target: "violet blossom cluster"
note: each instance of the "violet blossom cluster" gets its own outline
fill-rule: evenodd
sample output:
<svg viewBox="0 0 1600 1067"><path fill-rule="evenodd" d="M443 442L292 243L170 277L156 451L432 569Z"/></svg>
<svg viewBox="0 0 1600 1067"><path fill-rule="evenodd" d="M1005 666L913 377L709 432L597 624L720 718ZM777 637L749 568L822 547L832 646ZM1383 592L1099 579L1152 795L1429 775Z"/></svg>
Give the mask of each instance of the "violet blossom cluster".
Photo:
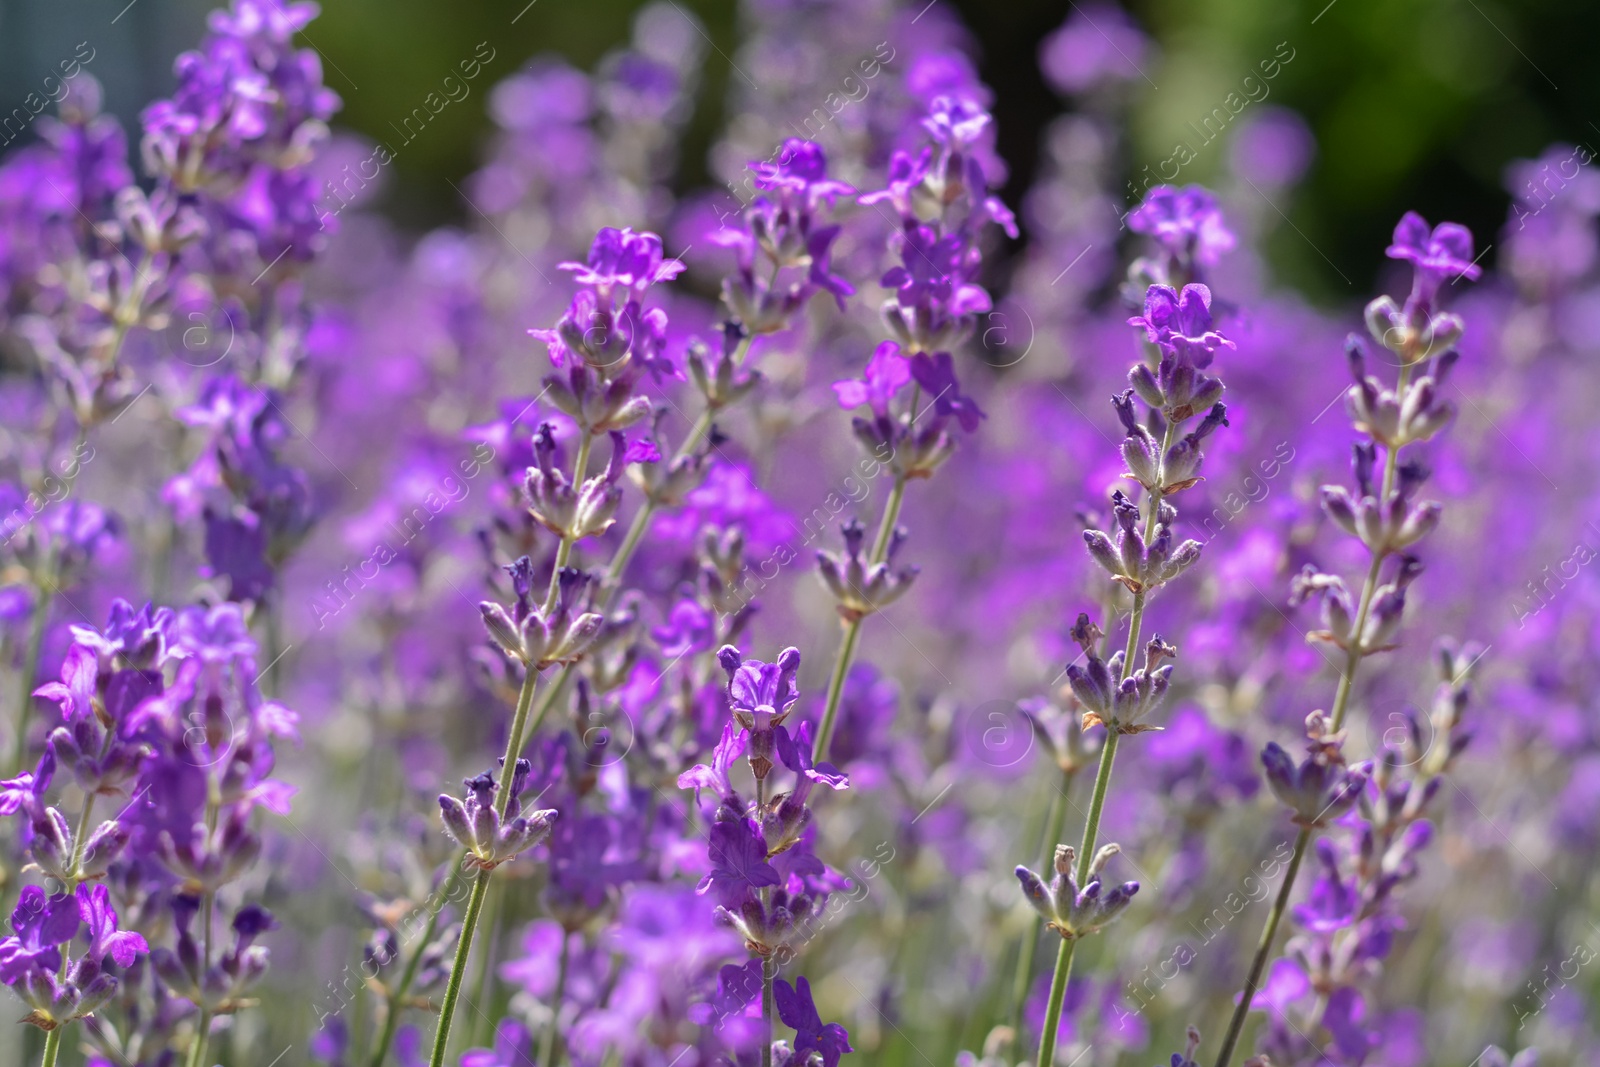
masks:
<svg viewBox="0 0 1600 1067"><path fill-rule="evenodd" d="M1441 652L1444 715L1425 732L1409 711L1405 734L1376 769L1370 760L1351 764L1344 753L1349 702L1358 669L1367 658L1396 650L1409 587L1424 568L1412 549L1438 526L1442 505L1417 498L1431 471L1415 453L1451 423L1455 406L1438 394L1458 355L1454 347L1464 330L1461 318L1439 307L1442 288L1454 279L1477 277L1470 232L1454 222L1431 227L1412 212L1401 220L1386 254L1413 266L1413 285L1403 309L1385 295L1367 306L1368 331L1399 363L1394 388L1369 374L1363 341L1353 335L1345 347L1354 384L1345 395L1351 424L1365 439L1352 446L1356 492L1335 484L1321 487L1322 509L1338 528L1361 543L1371 561L1358 597L1353 599L1344 580L1308 564L1294 580L1293 599L1320 598L1322 629L1309 632L1308 640L1332 646L1344 655L1331 713L1313 712L1306 717L1307 756L1298 763L1273 741L1261 753L1268 783L1299 825L1293 872L1319 829L1337 823L1360 800L1363 818L1352 817L1361 869L1348 884L1338 848L1325 838L1315 838L1316 859L1323 868L1307 902L1292 913L1312 938L1349 928L1336 963L1331 944L1294 943L1317 978L1314 1013L1299 1024L1329 1035L1339 1063L1361 1064L1380 1042L1355 975L1371 973L1390 950L1398 919L1384 908L1393 889L1415 875L1415 857L1433 833L1422 812L1467 738L1456 730L1468 700L1468 674L1482 653ZM1235 1049L1246 1011L1257 1006L1273 1007L1272 1027L1264 1041L1279 1062L1328 1062L1328 1054L1289 1018L1288 1006L1313 988L1302 965L1285 960L1275 965L1267 993L1261 970L1294 879L1288 875L1274 905L1218 1058L1224 1067ZM1413 781L1398 775L1401 754L1410 750L1412 765L1428 758L1429 772Z"/></svg>
<svg viewBox="0 0 1600 1067"><path fill-rule="evenodd" d="M1025 896L1061 940L1039 1038L1038 1063L1052 1064L1078 939L1097 932L1125 910L1140 887L1134 880L1108 889L1099 874L1121 846L1098 846L1098 834L1120 738L1162 728L1149 719L1165 703L1171 683L1178 649L1156 633L1142 646L1142 665L1135 669L1148 598L1195 565L1203 545L1192 538L1177 543L1173 528L1179 516L1172 497L1199 484L1206 439L1228 423L1221 379L1208 373L1217 352L1235 345L1214 327L1211 289L1195 281L1179 289L1151 283L1144 294L1143 313L1127 320L1143 330L1150 355L1128 371L1129 388L1111 398L1125 434L1121 446L1125 477L1142 487L1142 508L1119 489L1111 494L1114 535L1090 527L1082 535L1091 558L1105 573L1104 579L1129 595L1127 646L1106 658L1101 651L1102 629L1081 612L1070 633L1086 663L1071 662L1064 671L1083 732L1098 726L1106 731L1080 850L1051 840L1056 874L1050 885L1024 865L1015 869ZM1182 227L1198 229L1211 205L1192 200L1177 208ZM1014 998L1031 983L1032 944L1021 949ZM1115 592L1101 596L1107 606L1118 603ZM1129 275L1136 280L1143 269L1135 263ZM1061 823L1052 819L1051 831L1059 834ZM1135 398L1146 408L1141 422ZM1037 940L1035 927L1025 936Z"/></svg>
<svg viewBox="0 0 1600 1067"><path fill-rule="evenodd" d="M169 1046L202 1056L214 1017L239 1010L267 968L268 950L255 942L276 924L269 911L247 899L235 899L262 852L258 808L286 815L294 788L273 777L276 743L297 740L296 714L262 696L257 685L257 647L237 606L141 609L116 600L106 628L75 627L60 679L37 690L61 715L35 768L5 783L0 810L18 817L31 865L60 891L26 887L16 908L5 980L34 1007L29 1020L58 1039L59 1026L86 1019L88 1047L107 1050L141 1049L154 1058ZM72 819L49 799L59 779L70 781L80 793ZM74 941L85 923L90 949L68 965L60 948ZM171 1034L140 1032L140 1020L153 1010L166 1015ZM234 943L213 953L214 927L226 924L234 932ZM110 818L94 822L99 797L117 805ZM145 931L119 929L119 916L134 916Z"/></svg>
<svg viewBox="0 0 1600 1067"><path fill-rule="evenodd" d="M950 8L883 0L741 5L726 98L707 101L710 32L678 4L655 0L593 69L482 48L455 68L480 87L495 132L454 224L411 235L366 199L404 166L352 193L350 161L381 158L361 135L336 129L310 5L234 0L174 68L173 90L125 134L85 70L0 174L0 649L13 716L0 783L0 973L21 1022L0 1063L191 1067L296 1058L328 1067L821 1067L921 1059L985 1067L1133 1062L1411 1067L1588 1063L1600 1047L1582 892L1600 835L1594 583L1593 306L1600 289L1600 206L1586 148L1560 145L1507 171L1511 208L1494 270L1463 227L1405 216L1388 250L1407 277L1366 308L1367 338L1332 360L1351 313L1319 311L1285 288L1262 248L1303 239L1263 196L1292 196L1317 147L1305 121L1275 103L1244 115L1202 185L1154 186L1125 206L1136 113L1159 42L1109 5L1075 6L1037 58L1068 109L1050 122L1029 188L1010 179L972 37ZM684 150L717 114L705 190Z"/></svg>
<svg viewBox="0 0 1600 1067"><path fill-rule="evenodd" d="M827 762L812 764L809 722L791 732L785 723L799 697L795 682L801 657L797 648L785 649L773 663L745 659L733 646L724 646L716 656L727 677L731 719L725 726L709 765L698 765L679 777L680 788L692 788L709 825L709 869L696 891L714 896L717 916L735 930L754 957L746 968L725 968L718 984L722 1010L739 1017L757 1000L764 1024L753 1036L763 1063L784 1062L790 1054L806 1062L813 1051L826 1067L836 1067L841 1053L852 1051L843 1027L821 1023L804 977L793 987L775 975L811 938L831 891L846 888L847 882L814 854L811 796L818 784L837 791L849 788L848 776ZM731 773L742 756L754 781L754 802L746 804L733 784ZM774 1004L781 1019L797 1031L790 1049L775 1049L772 1028ZM795 776L788 793L776 793L768 778L779 763Z"/></svg>

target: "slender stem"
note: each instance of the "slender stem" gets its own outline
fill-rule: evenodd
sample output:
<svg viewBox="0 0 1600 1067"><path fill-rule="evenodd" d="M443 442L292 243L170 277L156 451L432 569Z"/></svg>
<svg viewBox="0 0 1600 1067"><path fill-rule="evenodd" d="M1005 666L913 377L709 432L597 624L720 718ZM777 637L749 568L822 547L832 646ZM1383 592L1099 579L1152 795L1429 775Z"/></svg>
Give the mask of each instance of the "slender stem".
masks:
<svg viewBox="0 0 1600 1067"><path fill-rule="evenodd" d="M1086 881L1097 843L1099 825L1120 736L1115 724L1108 724L1106 740L1101 750L1095 783L1078 858L1077 881L1082 886ZM1073 958L1072 942L1063 938L1051 987L1049 1010L1044 1030L1041 1034L1038 1067L1049 1067L1053 1062L1062 1001L1071 970ZM1163 460L1156 487L1149 490L1145 504L1144 542L1148 543L1154 538L1162 499L1161 486L1164 482L1164 458L1172 446L1177 424L1169 421L1164 432L1160 455ZM1123 663L1124 676L1130 675L1141 635L1147 592L1142 589L1134 593Z"/></svg>
<svg viewBox="0 0 1600 1067"><path fill-rule="evenodd" d="M41 1067L55 1067L64 1028L66 1024L64 1022L58 1024L55 1028L49 1031L46 1037L41 1063Z"/></svg>
<svg viewBox="0 0 1600 1067"><path fill-rule="evenodd" d="M883 563L887 559L889 545L901 511L907 482L903 475L896 475L875 540L870 561L873 566Z"/></svg>
<svg viewBox="0 0 1600 1067"><path fill-rule="evenodd" d="M1231 1019L1216 1061L1217 1067L1225 1067L1230 1061L1237 1045L1251 1003L1260 986L1261 977L1300 865L1311 837L1311 828L1303 828L1298 836L1293 853L1283 881L1261 934L1240 1001Z"/></svg>
<svg viewBox="0 0 1600 1067"><path fill-rule="evenodd" d="M526 734L527 738L537 734L549 712L565 688L566 684L577 669L577 664L566 664L553 682L546 686L533 713Z"/></svg>
<svg viewBox="0 0 1600 1067"><path fill-rule="evenodd" d="M554 990L552 995L550 1024L542 1038L540 1052L536 1062L543 1067L555 1067L555 1058L558 1041L560 1014L569 967L569 948L570 934L563 927L562 932L562 942L558 960L558 968Z"/></svg>
<svg viewBox="0 0 1600 1067"><path fill-rule="evenodd" d="M813 750L812 759L817 763L825 759L835 730L844 685L858 648L863 619L856 619L846 623L844 636L832 672L825 705ZM883 513L868 562L869 568L884 563L904 501L907 480L903 475L897 474Z"/></svg>
<svg viewBox="0 0 1600 1067"><path fill-rule="evenodd" d="M477 874L468 903L453 965L449 977L441 1007L440 1017L429 1062L431 1067L442 1067L445 1059L453 1014L459 997L477 923L479 919L491 874L489 869L480 869Z"/></svg>
<svg viewBox="0 0 1600 1067"><path fill-rule="evenodd" d="M73 853L69 871L73 879L73 884L70 888L75 889L78 883L86 880L82 870L82 863L96 796L89 792L85 797L76 830ZM107 731L107 740L111 737L110 731Z"/></svg>
<svg viewBox="0 0 1600 1067"><path fill-rule="evenodd" d="M1097 841L1099 826L1120 736L1115 729L1109 730L1100 754L1099 765L1078 858L1077 880L1080 885L1085 884ZM1044 1029L1041 1034L1038 1061L1039 1067L1049 1067L1053 1064L1062 1003L1072 966L1074 940L1064 939L1058 954ZM1130 635L1130 646L1137 644L1137 628ZM1136 597L1136 611L1140 598Z"/></svg>
<svg viewBox="0 0 1600 1067"><path fill-rule="evenodd" d="M453 858L450 874L429 902L427 920L416 948L403 970L399 984L387 997L388 1005L384 1023L376 1048L370 1062L370 1067L382 1067L398 1027L401 1009L418 972L423 955L435 932L443 905L452 893L460 875L465 857L463 853Z"/></svg>
<svg viewBox="0 0 1600 1067"><path fill-rule="evenodd" d="M1059 946L1048 1000L1046 1016L1041 1033L1038 1060L1039 1067L1049 1067L1053 1064L1065 992L1071 972L1076 943L1075 939L1062 938Z"/></svg>
<svg viewBox="0 0 1600 1067"><path fill-rule="evenodd" d="M446 1051L453 1013L459 996L475 931L481 912L491 873L491 869L480 869L473 885L443 1003L429 1067L441 1067ZM527 666L508 738L502 767L501 784L495 800L496 812L503 822L511 797L510 783L515 773L515 762L521 750L539 672Z"/></svg>
<svg viewBox="0 0 1600 1067"><path fill-rule="evenodd" d="M501 786L495 800L496 813L503 821L511 799L510 782L514 776L516 763L522 749L527 730L530 709L539 674L531 665L527 665L507 740L507 744L501 770Z"/></svg>
<svg viewBox="0 0 1600 1067"><path fill-rule="evenodd" d="M1222 1046L1214 1067L1228 1067L1234 1052L1275 935L1305 852L1311 840L1312 829L1307 827L1299 834L1288 870L1261 937L1247 977L1244 993L1235 1008ZM1347 715L1357 670L1366 652L1361 646L1361 638L1374 603L1382 566L1387 553L1374 552L1363 585L1351 634L1353 638L1352 647L1347 650L1345 664L1338 683L1331 711L1332 731L1341 730ZM1397 472L1399 447L1386 447L1380 501L1387 501L1392 493ZM1403 397L1413 369L1408 363L1399 371L1397 391Z"/></svg>
<svg viewBox="0 0 1600 1067"><path fill-rule="evenodd" d="M276 697L281 696L282 688L281 684L282 662L284 653L282 615L280 604L276 596L268 596L262 606L265 616L264 624L266 651L270 658L265 678L261 679L264 683L263 690L264 695Z"/></svg>
<svg viewBox="0 0 1600 1067"><path fill-rule="evenodd" d="M1013 1055L1023 1051L1023 1014L1028 989L1032 981L1038 945L1043 925L1043 917L1034 914L1021 946L1012 988L1012 1013L1011 1024ZM1054 848L1063 836L1068 794L1077 771L1063 770L1060 782L1052 799L1043 839L1036 856L1042 854L1047 868L1051 860Z"/></svg>
<svg viewBox="0 0 1600 1067"><path fill-rule="evenodd" d="M762 978L761 1002L763 1025L762 1052L762 1067L772 1067L772 1045L775 1034L774 994L773 989L776 966L771 959L763 959L761 968Z"/></svg>
<svg viewBox="0 0 1600 1067"><path fill-rule="evenodd" d="M492 1044L494 1036L494 1024L489 1013L481 1009L490 1003L493 988L495 949L499 941L505 906L505 884L502 880L492 880L485 901L485 914L481 921L487 939L479 953L479 967L474 987L474 1002L480 1005L474 1043Z"/></svg>
<svg viewBox="0 0 1600 1067"><path fill-rule="evenodd" d="M817 737L814 743L812 758L815 763L824 759L836 728L836 720L844 686L859 644L863 620L856 619L846 623L843 639L830 678L825 705Z"/></svg>
<svg viewBox="0 0 1600 1067"><path fill-rule="evenodd" d="M1101 752L1098 770L1078 858L1077 879L1080 885L1086 884L1097 840L1099 826L1120 736L1116 731L1110 731L1107 736Z"/></svg>

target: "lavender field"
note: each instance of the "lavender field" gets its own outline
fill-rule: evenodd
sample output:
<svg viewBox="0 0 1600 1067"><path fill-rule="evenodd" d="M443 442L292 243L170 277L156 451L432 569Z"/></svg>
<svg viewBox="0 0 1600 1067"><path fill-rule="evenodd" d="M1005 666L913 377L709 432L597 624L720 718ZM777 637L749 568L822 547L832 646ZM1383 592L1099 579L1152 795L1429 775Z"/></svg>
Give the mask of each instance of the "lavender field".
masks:
<svg viewBox="0 0 1600 1067"><path fill-rule="evenodd" d="M1018 190L972 36L953 9L894 0L744 0L731 54L676 0L648 2L592 69L490 39L416 78L383 139L340 126L348 91L324 66L313 3L233 0L174 63L167 96L112 101L87 40L0 123L0 709L0 1067L1014 1067L1587 1067L1600 1062L1600 659L1600 362L1600 185L1585 128L1505 167L1499 229L1450 222L1450 189L1424 184L1389 236L1369 292L1285 212L1324 148L1304 117L1269 96L1315 39L1289 39L1255 57L1162 159L1132 147L1160 54L1150 28L1108 3L1070 3L1031 56L1060 105ZM414 143L470 105L496 127L454 198L465 222L424 229L384 211L381 194ZM1273 267L1281 244L1345 279L1334 299L1310 298ZM701 161L690 121L715 90L719 129Z"/></svg>

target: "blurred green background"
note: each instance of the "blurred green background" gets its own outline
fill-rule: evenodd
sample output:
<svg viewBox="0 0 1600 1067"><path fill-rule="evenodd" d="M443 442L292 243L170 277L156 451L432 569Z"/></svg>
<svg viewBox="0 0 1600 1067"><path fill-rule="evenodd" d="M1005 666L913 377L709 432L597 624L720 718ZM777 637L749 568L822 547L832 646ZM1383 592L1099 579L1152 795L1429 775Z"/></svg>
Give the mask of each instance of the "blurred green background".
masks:
<svg viewBox="0 0 1600 1067"><path fill-rule="evenodd" d="M1295 225L1278 229L1269 250L1281 277L1324 301L1356 298L1370 288L1391 226L1406 208L1467 223L1488 243L1505 219L1504 167L1556 140L1600 146L1600 69L1584 55L1600 32L1600 5L1588 0L1346 0L1287 3L1277 0L1130 0L1129 9L1158 43L1132 133L1135 163L1155 163L1170 154L1177 130L1231 90L1281 41L1296 52L1272 87L1271 101L1300 110L1317 134L1319 152L1308 179L1281 207ZM463 206L451 186L473 169L486 136L485 89L540 52L557 51L586 68L626 37L636 0L486 0L330 0L306 38L323 55L326 79L346 100L341 123L380 138L481 41L496 55L450 122L434 125L398 158L383 208L410 226L427 226L463 219ZM95 50L89 68L105 82L112 107L131 124L145 102L170 88L172 56L199 38L208 2L172 0L0 0L0 102L8 112L83 41ZM996 90L1001 149L1014 168L1003 194L1014 205L1032 178L1041 129L1063 106L1036 70L1037 43L1072 11L1072 4L1051 0L956 0L979 47L982 75ZM679 182L690 188L705 178L704 157L719 123L737 29L735 0L673 0L700 17L713 44ZM1203 153L1182 179L1204 181L1223 154Z"/></svg>

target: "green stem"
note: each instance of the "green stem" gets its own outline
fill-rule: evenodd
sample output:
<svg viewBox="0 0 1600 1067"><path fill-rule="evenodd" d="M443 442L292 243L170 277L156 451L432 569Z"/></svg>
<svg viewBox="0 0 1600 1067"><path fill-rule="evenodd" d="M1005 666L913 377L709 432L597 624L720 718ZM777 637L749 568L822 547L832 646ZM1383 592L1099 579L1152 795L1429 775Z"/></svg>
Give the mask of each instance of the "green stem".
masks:
<svg viewBox="0 0 1600 1067"><path fill-rule="evenodd" d="M858 648L863 619L855 619L846 623L843 637L830 680L826 701L812 755L813 761L820 762L826 758L836 726L844 685ZM907 481L903 475L897 474L882 516L869 560L869 568L883 563L887 559L889 545L903 505Z"/></svg>
<svg viewBox="0 0 1600 1067"><path fill-rule="evenodd" d="M1032 982L1037 950L1043 925L1043 917L1034 914L1021 946L1012 987L1012 1009L1011 1026L1013 1054L1023 1052L1023 1014L1028 988ZM1063 770L1060 782L1051 803L1042 842L1035 855L1043 855L1046 868L1051 864L1054 848L1063 836L1068 797L1077 770Z"/></svg>
<svg viewBox="0 0 1600 1067"><path fill-rule="evenodd" d="M464 852L453 859L449 876L428 904L428 917L417 946L402 973L399 984L387 997L388 1004L383 1028L369 1067L382 1067L398 1027L401 1009L418 972L423 955L436 930L443 905L453 892L463 866Z"/></svg>
<svg viewBox="0 0 1600 1067"><path fill-rule="evenodd" d="M1099 765L1078 858L1077 880L1079 885L1085 884L1097 841L1099 826L1120 736L1116 729L1110 729L1101 751ZM1058 954L1044 1029L1041 1034L1038 1061L1039 1067L1049 1067L1053 1064L1063 998L1072 967L1074 940L1064 938ZM1130 647L1137 643L1137 623L1141 597L1136 596L1135 628L1130 634Z"/></svg>
<svg viewBox="0 0 1600 1067"><path fill-rule="evenodd" d="M264 695L277 697L281 695L282 660L284 651L282 619L282 613L276 597L268 597L262 607L265 613L264 622L266 653L270 658L262 689Z"/></svg>
<svg viewBox="0 0 1600 1067"><path fill-rule="evenodd" d="M762 1053L761 1057L762 1067L772 1067L772 1044L775 1034L774 994L773 989L776 967L770 959L763 959L761 968L762 978L761 1003L763 1024Z"/></svg>
<svg viewBox="0 0 1600 1067"><path fill-rule="evenodd" d="M1037 1062L1040 1067L1051 1067L1054 1061L1056 1043L1063 1007L1065 991L1071 972L1076 943L1075 939L1061 938L1050 990L1046 1016L1041 1033L1039 1054Z"/></svg>
<svg viewBox="0 0 1600 1067"><path fill-rule="evenodd" d="M75 889L78 884L86 880L82 870L82 863L96 796L90 793L85 796L76 831L72 860L69 870L73 878L73 884L70 888ZM107 730L107 741L112 734Z"/></svg>
<svg viewBox="0 0 1600 1067"><path fill-rule="evenodd" d="M453 1013L459 996L475 931L481 913L491 870L480 869L473 885L443 1003L429 1067L441 1067L446 1051ZM508 737L501 775L501 786L497 794L495 804L496 813L503 822L511 798L510 783L515 773L515 763L520 753L527 727L532 700L537 684L538 673L529 665L526 670Z"/></svg>
<svg viewBox="0 0 1600 1067"><path fill-rule="evenodd" d="M1261 937L1247 977L1244 993L1234 1010L1214 1067L1228 1067L1240 1036L1287 901L1295 881L1303 856L1311 841L1312 829L1307 827L1299 834L1289 867ZM1375 600L1382 565L1387 553L1374 552L1364 581L1352 630L1352 647L1346 651L1345 665L1338 682L1331 713L1331 728L1335 733L1341 729L1346 718L1358 667L1365 654L1360 641ZM1380 501L1387 501L1393 491L1397 471L1399 447L1386 447ZM1408 385L1412 369L1409 364L1402 366L1398 378L1397 392L1403 396Z"/></svg>
<svg viewBox="0 0 1600 1067"><path fill-rule="evenodd" d="M531 665L527 665L509 733L501 770L501 787L497 794L495 804L496 812L503 821L511 799L510 784L515 772L516 761L520 755L528 728L529 713L539 674Z"/></svg>
<svg viewBox="0 0 1600 1067"><path fill-rule="evenodd" d="M814 763L824 759L836 728L836 720L844 686L859 644L863 620L855 619L846 623L843 639L833 667L827 692L826 702L812 756Z"/></svg>
<svg viewBox="0 0 1600 1067"><path fill-rule="evenodd" d="M59 1023L56 1027L48 1032L45 1042L41 1063L41 1067L55 1067L65 1023Z"/></svg>
<svg viewBox="0 0 1600 1067"><path fill-rule="evenodd" d="M482 1008L489 1004L493 989L495 948L499 941L501 925L505 909L505 880L492 880L486 897L484 917L481 924L485 930L486 940L480 954L480 964L475 984L475 1002ZM493 1021L489 1016L491 1012L480 1010L476 1032L475 1044L489 1045L494 1041Z"/></svg>
<svg viewBox="0 0 1600 1067"><path fill-rule="evenodd" d="M430 1067L442 1067L445 1059L453 1014L459 997L477 923L479 919L491 874L489 869L480 869L477 874L468 903L454 961L441 1007L440 1017L430 1058Z"/></svg>
<svg viewBox="0 0 1600 1067"><path fill-rule="evenodd" d="M1261 934L1240 1001L1233 1014L1216 1061L1217 1067L1226 1067L1233 1055L1252 1001L1259 988L1262 973L1301 863L1311 837L1311 828L1303 828L1298 836L1293 853L1283 881Z"/></svg>
<svg viewBox="0 0 1600 1067"><path fill-rule="evenodd" d="M887 559L889 545L902 508L907 482L903 475L896 475L877 534L870 559L873 566L883 563Z"/></svg>

